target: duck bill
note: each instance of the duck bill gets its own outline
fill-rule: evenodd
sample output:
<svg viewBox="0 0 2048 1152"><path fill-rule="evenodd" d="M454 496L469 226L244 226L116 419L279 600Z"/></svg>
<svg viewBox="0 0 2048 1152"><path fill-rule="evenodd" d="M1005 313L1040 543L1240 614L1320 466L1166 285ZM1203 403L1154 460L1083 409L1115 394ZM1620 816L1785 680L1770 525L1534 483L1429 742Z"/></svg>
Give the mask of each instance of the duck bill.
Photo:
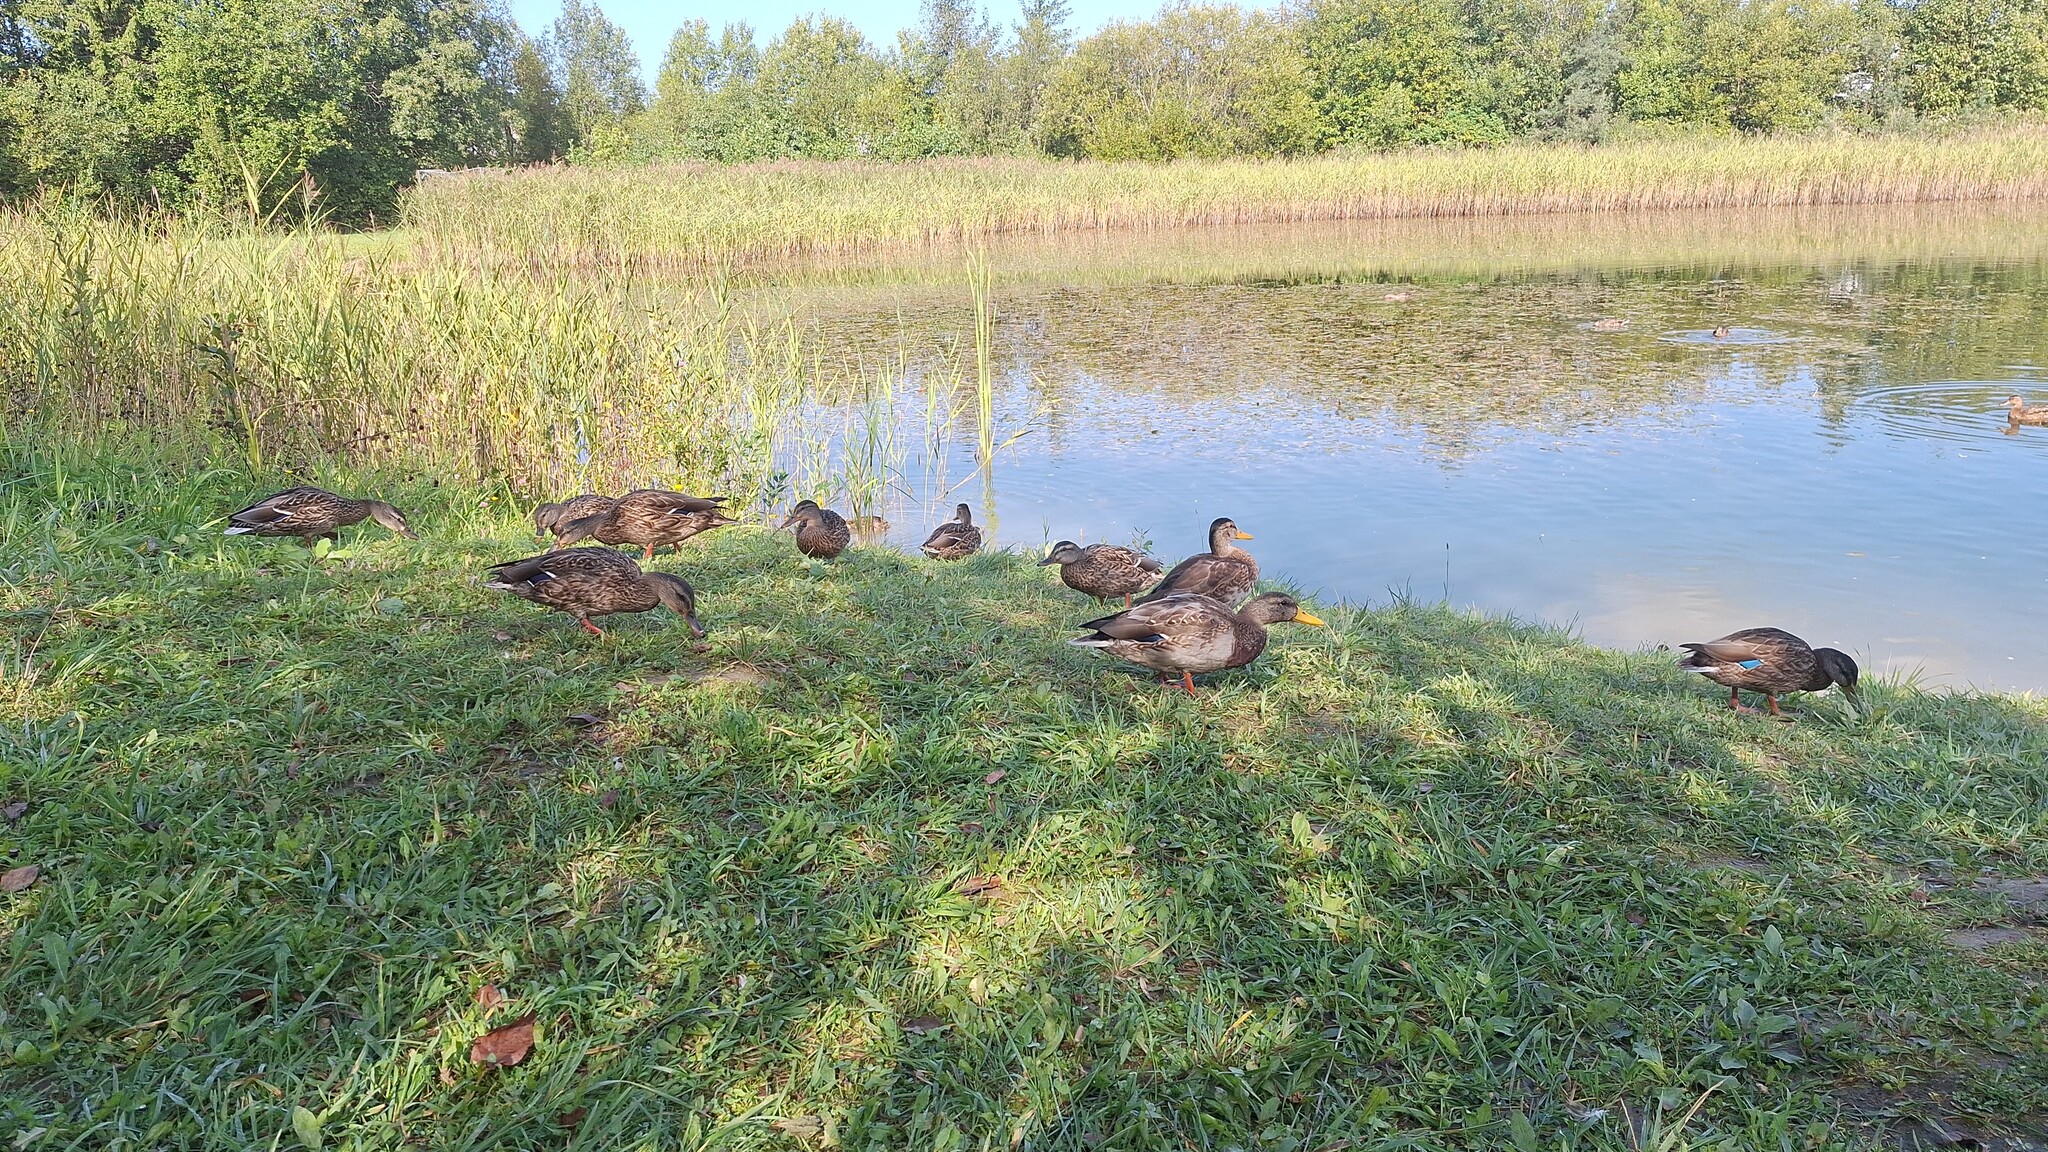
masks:
<svg viewBox="0 0 2048 1152"><path fill-rule="evenodd" d="M1235 533L1235 538L1239 540L1251 540L1255 538L1250 534L1245 533L1240 530Z"/></svg>
<svg viewBox="0 0 2048 1152"><path fill-rule="evenodd" d="M1037 566L1050 566L1059 563L1053 557L1049 556L1037 562Z"/></svg>
<svg viewBox="0 0 2048 1152"><path fill-rule="evenodd" d="M1317 627L1326 627L1325 621L1304 610L1298 610L1292 621Z"/></svg>

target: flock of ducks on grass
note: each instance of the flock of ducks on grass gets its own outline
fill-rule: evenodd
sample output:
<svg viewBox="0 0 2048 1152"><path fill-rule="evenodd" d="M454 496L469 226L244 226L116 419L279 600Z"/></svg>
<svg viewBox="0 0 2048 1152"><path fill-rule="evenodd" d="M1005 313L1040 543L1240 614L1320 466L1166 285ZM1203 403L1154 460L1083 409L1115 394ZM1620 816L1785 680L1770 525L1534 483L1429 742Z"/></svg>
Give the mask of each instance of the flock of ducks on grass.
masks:
<svg viewBox="0 0 2048 1152"><path fill-rule="evenodd" d="M1157 561L1130 547L1059 540L1038 564L1058 567L1061 583L1100 602L1123 598L1124 610L1079 625L1086 633L1071 644L1104 650L1194 694L1193 675L1245 666L1265 650L1268 626L1285 622L1325 626L1293 597L1278 591L1252 596L1260 572L1255 558L1237 543L1252 538L1227 517L1210 525L1208 551L1192 555L1167 572ZM720 509L724 499L642 488L616 498L591 494L539 506L534 513L536 534L554 536L554 547L546 553L490 566L486 586L568 614L587 632L602 636L591 618L664 607L681 617L694 635L703 636L693 588L680 576L646 570L615 545L638 545L649 562L659 546L678 547L693 536L738 522ZM1753 714L1739 699L1743 689L1764 695L1770 714L1782 717L1777 695L1839 686L1858 705L1856 662L1837 649L1812 647L1780 628L1756 628L1685 646L1680 665L1730 689L1731 708ZM315 487L294 487L231 514L226 534L300 538L309 549L320 539L337 540L339 529L370 519L409 539L418 539L401 512L384 501L352 499ZM851 544L852 532L844 516L806 499L793 506L779 530L793 530L798 552L817 559L835 559ZM967 504L959 504L954 518L934 529L920 550L936 560L962 560L980 551L984 541ZM593 540L606 547L572 547Z"/></svg>

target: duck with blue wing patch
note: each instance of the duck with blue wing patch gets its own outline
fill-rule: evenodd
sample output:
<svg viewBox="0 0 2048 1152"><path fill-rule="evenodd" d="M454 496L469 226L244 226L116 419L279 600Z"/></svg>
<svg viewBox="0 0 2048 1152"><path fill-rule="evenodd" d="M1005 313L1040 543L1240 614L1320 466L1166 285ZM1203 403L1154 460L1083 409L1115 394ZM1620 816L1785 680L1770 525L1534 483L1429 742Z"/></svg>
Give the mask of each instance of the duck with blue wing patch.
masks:
<svg viewBox="0 0 2048 1152"><path fill-rule="evenodd" d="M1784 718L1777 701L1778 694L1795 691L1819 691L1839 685L1851 703L1860 707L1857 664L1848 655L1832 648L1811 648L1803 639L1781 629L1765 627L1742 630L1711 641L1682 644L1688 654L1680 660L1679 666L1730 688L1730 704L1737 712L1756 713L1740 703L1740 691L1745 689L1765 695L1770 714Z"/></svg>
<svg viewBox="0 0 2048 1152"><path fill-rule="evenodd" d="M1129 610L1083 624L1092 634L1068 641L1075 646L1101 648L1125 660L1155 670L1162 684L1172 683L1168 676L1177 674L1187 693L1194 695L1193 674L1245 666L1262 653L1268 641L1267 625L1290 621L1321 627L1325 623L1301 607L1293 597L1278 592L1258 596L1236 611L1216 599L1194 593L1144 601Z"/></svg>

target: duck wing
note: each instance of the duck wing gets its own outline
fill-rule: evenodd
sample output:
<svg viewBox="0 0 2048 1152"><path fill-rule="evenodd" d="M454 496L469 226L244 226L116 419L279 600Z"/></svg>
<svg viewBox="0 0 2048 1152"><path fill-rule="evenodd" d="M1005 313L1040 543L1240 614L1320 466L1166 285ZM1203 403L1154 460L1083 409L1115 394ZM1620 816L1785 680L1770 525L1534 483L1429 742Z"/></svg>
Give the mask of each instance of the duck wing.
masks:
<svg viewBox="0 0 2048 1152"><path fill-rule="evenodd" d="M301 486L279 492L230 515L229 520L235 526L245 528L285 527L295 523L311 523L326 515L331 515L342 501L340 497L323 489Z"/></svg>
<svg viewBox="0 0 2048 1152"><path fill-rule="evenodd" d="M1256 583L1256 569L1241 560L1204 553L1189 558L1174 567L1144 599L1147 603L1178 595L1200 595L1232 605L1244 598Z"/></svg>

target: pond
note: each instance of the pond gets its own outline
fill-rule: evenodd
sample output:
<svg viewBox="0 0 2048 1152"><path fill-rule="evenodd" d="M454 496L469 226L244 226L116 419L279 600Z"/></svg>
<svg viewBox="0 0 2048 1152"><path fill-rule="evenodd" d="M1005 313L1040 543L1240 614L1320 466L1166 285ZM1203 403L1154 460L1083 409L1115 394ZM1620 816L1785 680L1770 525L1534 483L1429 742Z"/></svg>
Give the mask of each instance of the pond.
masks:
<svg viewBox="0 0 2048 1152"><path fill-rule="evenodd" d="M2010 427L2001 406L2012 393L2048 404L2048 214L2036 209L1946 205L1893 209L1306 225L1006 242L991 249L995 423L1011 444L978 476L971 446L952 447L941 484L903 485L890 539L914 550L937 507L966 499L1006 545L1143 539L1168 563L1202 547L1211 517L1235 517L1269 578L1325 597L1376 603L1398 595L1572 626L1590 642L1625 648L1668 646L1767 623L1852 653L1865 668L1929 685L2048 691L2048 541L2036 513L2048 486L2048 427ZM957 252L922 261L850 263L784 300L826 345L857 361L906 360L909 375L941 369L901 350L954 342L953 368L974 356L969 297Z"/></svg>

